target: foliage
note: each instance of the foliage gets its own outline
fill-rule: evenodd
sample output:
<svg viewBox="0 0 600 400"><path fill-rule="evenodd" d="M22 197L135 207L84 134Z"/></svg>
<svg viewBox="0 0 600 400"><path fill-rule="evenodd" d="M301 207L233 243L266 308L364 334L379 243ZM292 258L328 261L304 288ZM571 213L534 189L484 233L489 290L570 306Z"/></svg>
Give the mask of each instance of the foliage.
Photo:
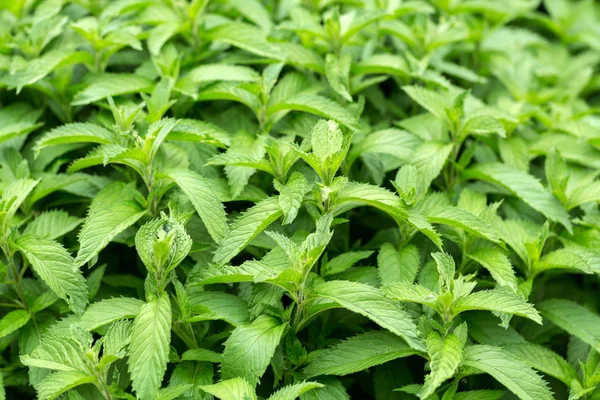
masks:
<svg viewBox="0 0 600 400"><path fill-rule="evenodd" d="M269 400L358 399L391 400L600 399L600 303L598 299L600 264L600 100L600 4L586 0L13 0L0 2L0 398Z"/></svg>

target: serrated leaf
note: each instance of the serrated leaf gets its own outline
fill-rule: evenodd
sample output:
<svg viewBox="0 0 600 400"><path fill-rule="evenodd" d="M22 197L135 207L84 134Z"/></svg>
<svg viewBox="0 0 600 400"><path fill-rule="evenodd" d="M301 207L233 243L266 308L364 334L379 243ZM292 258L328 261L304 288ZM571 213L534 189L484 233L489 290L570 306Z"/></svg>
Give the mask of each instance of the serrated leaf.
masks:
<svg viewBox="0 0 600 400"><path fill-rule="evenodd" d="M121 182L114 182L101 190L93 200L82 228L79 234L80 246L74 265L80 267L92 259L120 233L140 219L146 212L136 200L135 190Z"/></svg>
<svg viewBox="0 0 600 400"><path fill-rule="evenodd" d="M414 149L418 146L421 141L414 135L406 131L395 129L383 129L369 134L357 144L352 147L347 158L347 162L352 164L356 158L365 154L385 154L391 156L403 162L410 162Z"/></svg>
<svg viewBox="0 0 600 400"><path fill-rule="evenodd" d="M282 53L278 52L276 46L268 42L263 32L257 27L247 24L239 22L231 22L219 26L209 31L208 33L211 39L215 41L220 41L257 55L283 61Z"/></svg>
<svg viewBox="0 0 600 400"><path fill-rule="evenodd" d="M205 349L200 348L196 349L191 349L184 352L181 356L181 361L204 361L214 363L220 363L222 360L222 356L221 354Z"/></svg>
<svg viewBox="0 0 600 400"><path fill-rule="evenodd" d="M242 299L231 294L218 291L191 291L188 293L192 314L191 320L199 321L206 320L223 320L237 327L248 323L250 318L248 304Z"/></svg>
<svg viewBox="0 0 600 400"><path fill-rule="evenodd" d="M205 225L212 238L218 243L220 243L228 230L226 214L222 204L209 181L193 171L185 170L177 170L175 171L168 171L164 174L174 181L187 196Z"/></svg>
<svg viewBox="0 0 600 400"><path fill-rule="evenodd" d="M274 182L275 187L280 193L278 199L279 205L283 213L284 219L283 224L289 224L294 221L302 204L307 189L308 183L302 174L295 172L294 171L288 180L285 186Z"/></svg>
<svg viewBox="0 0 600 400"><path fill-rule="evenodd" d="M119 74L105 73L91 77L87 82L87 86L82 90L75 94L71 105L76 106L86 105L109 97L114 97L131 93L148 92L153 88L153 82L141 76L132 74Z"/></svg>
<svg viewBox="0 0 600 400"><path fill-rule="evenodd" d="M447 334L443 339L438 332L432 332L427 338L426 342L427 346L427 350L430 356L430 366L431 372L425 377L425 382L418 397L425 399L432 395L443 382L452 377L462 361L463 345L455 334Z"/></svg>
<svg viewBox="0 0 600 400"><path fill-rule="evenodd" d="M30 320L31 316L26 310L15 310L10 312L4 316L0 320L0 339L8 335L17 330L26 324Z"/></svg>
<svg viewBox="0 0 600 400"><path fill-rule="evenodd" d="M127 318L135 318L139 313L145 303L139 299L122 297L105 299L92 304L88 307L79 320L79 324L86 329L90 330L94 330L104 325Z"/></svg>
<svg viewBox="0 0 600 400"><path fill-rule="evenodd" d="M29 235L18 237L14 244L23 254L32 266L34 270L40 277L57 295L68 303L70 307L75 313L79 314L83 313L85 307L88 302L88 291L85 280L79 271L73 268L73 258L61 244L51 240Z"/></svg>
<svg viewBox="0 0 600 400"><path fill-rule="evenodd" d="M600 317L596 314L584 307L572 301L564 299L550 299L537 304L537 307L545 318L567 332L593 347L600 352Z"/></svg>
<svg viewBox="0 0 600 400"><path fill-rule="evenodd" d="M350 396L346 393L346 389L340 381L332 377L324 377L319 380L325 385L321 388L317 388L301 395L299 400L350 400Z"/></svg>
<svg viewBox="0 0 600 400"><path fill-rule="evenodd" d="M398 282L410 283L414 282L419 268L420 260L419 252L416 246L412 245L405 246L399 252L391 243L383 243L377 257L378 272L382 285L387 285Z"/></svg>
<svg viewBox="0 0 600 400"><path fill-rule="evenodd" d="M171 307L168 294L165 292L159 297L145 304L141 309L134 321L132 336L129 352L129 372L131 376L133 389L139 398L155 398L167 367L171 330Z"/></svg>
<svg viewBox="0 0 600 400"><path fill-rule="evenodd" d="M411 163L414 164L425 183L425 187L429 186L432 180L438 176L442 170L453 148L453 144L446 144L434 141L428 141L417 147L411 159Z"/></svg>
<svg viewBox="0 0 600 400"><path fill-rule="evenodd" d="M484 115L479 115L481 116L476 116L469 119L464 123L461 134L466 136L467 135L484 135L495 134L502 138L506 138L506 131L504 127L497 119L490 116Z"/></svg>
<svg viewBox="0 0 600 400"><path fill-rule="evenodd" d="M38 398L41 400L50 400L59 396L63 393L77 386L89 383L94 383L98 380L95 376L79 371L59 371L48 376L40 383L37 389L38 391Z"/></svg>
<svg viewBox="0 0 600 400"><path fill-rule="evenodd" d="M377 289L371 286L361 283L346 281L330 281L318 285L314 288L312 296L314 299L322 298L331 300L337 303L342 307L362 315L370 319L384 328L406 340L410 347L416 350L425 350L420 338L416 325L408 313L396 302L386 297Z"/></svg>
<svg viewBox="0 0 600 400"><path fill-rule="evenodd" d="M11 219L25 200L34 189L39 182L39 180L27 179L20 179L12 182L4 188L0 204L1 210L5 212L7 216L4 216L3 220L8 221Z"/></svg>
<svg viewBox="0 0 600 400"><path fill-rule="evenodd" d="M321 271L321 276L327 276L337 274L342 272L353 266L356 263L371 256L373 252L371 251L359 251L355 252L349 252L343 253L329 260L326 264L322 266Z"/></svg>
<svg viewBox="0 0 600 400"><path fill-rule="evenodd" d="M475 368L491 375L510 390L522 400L552 400L553 396L545 381L524 363L508 352L498 347L485 345L472 345L465 348L463 359L463 365L470 367Z"/></svg>
<svg viewBox="0 0 600 400"><path fill-rule="evenodd" d="M558 269L574 270L589 274L600 272L600 254L593 249L577 246L570 246L547 253L538 262L534 263L533 270L536 275L549 270Z"/></svg>
<svg viewBox="0 0 600 400"><path fill-rule="evenodd" d="M498 248L492 248L490 249L480 249L470 253L468 257L480 264L489 271L492 276L500 285L508 288L515 292L517 291L517 279L511 264L507 256Z"/></svg>
<svg viewBox="0 0 600 400"><path fill-rule="evenodd" d="M215 253L212 261L221 265L226 263L234 257L268 226L283 214L277 198L272 197L261 201L241 215L231 226L227 235Z"/></svg>
<svg viewBox="0 0 600 400"><path fill-rule="evenodd" d="M27 366L34 367L43 368L60 371L87 371L86 357L81 345L73 336L69 336L46 333L42 338L38 346L28 355L23 355L20 357L23 364Z"/></svg>
<svg viewBox="0 0 600 400"><path fill-rule="evenodd" d="M75 52L70 49L59 49L46 52L40 57L29 61L27 67L12 74L7 75L3 77L3 82L11 88L17 88L18 93L22 87L30 85L38 81L48 75L55 69L68 64L79 63L86 63L92 61L91 53L85 52Z"/></svg>
<svg viewBox="0 0 600 400"><path fill-rule="evenodd" d="M258 383L259 379L265 372L286 328L286 324L280 324L275 318L264 315L258 318L251 324L241 326L235 329L225 343L225 348L222 355L221 372L223 379L230 379L239 377L253 384Z"/></svg>
<svg viewBox="0 0 600 400"><path fill-rule="evenodd" d="M514 169L504 164L496 163L480 164L466 171L465 176L472 179L480 179L500 185L510 191L530 206L541 213L549 219L560 223L571 231L571 223L568 214L558 200L548 192L545 189L538 180L525 172Z"/></svg>
<svg viewBox="0 0 600 400"><path fill-rule="evenodd" d="M452 105L448 102L447 96L418 86L405 86L401 88L418 104L441 120L448 121L446 110L451 108Z"/></svg>
<svg viewBox="0 0 600 400"><path fill-rule="evenodd" d="M397 282L386 285L381 288L382 292L387 296L393 299L404 302L411 302L426 305L435 309L437 308L437 294L429 289L419 284L408 283L404 282Z"/></svg>
<svg viewBox="0 0 600 400"><path fill-rule="evenodd" d="M211 385L204 385L199 387L206 392L213 395L219 399L224 400L256 400L256 396L254 391L254 387L243 378L231 378L233 379L224 380L218 383Z"/></svg>
<svg viewBox="0 0 600 400"><path fill-rule="evenodd" d="M31 222L27 225L23 233L54 240L72 231L83 222L83 219L69 215L67 212L59 210L51 210L40 214Z"/></svg>
<svg viewBox="0 0 600 400"><path fill-rule="evenodd" d="M495 243L499 243L500 239L497 232L483 220L477 216L469 212L456 207L446 206L442 207L434 207L423 212L431 223L444 224L458 228L477 236L484 238Z"/></svg>
<svg viewBox="0 0 600 400"><path fill-rule="evenodd" d="M327 54L325 62L325 74L328 81L334 91L347 101L352 102L352 97L350 93L350 88L349 77L352 58L348 55L344 55L337 57L332 54Z"/></svg>
<svg viewBox="0 0 600 400"><path fill-rule="evenodd" d="M497 400L502 397L505 393L505 391L499 390L475 390L471 391L457 392L452 399L457 400Z"/></svg>
<svg viewBox="0 0 600 400"><path fill-rule="evenodd" d="M267 400L294 400L303 394L312 390L315 389L324 387L324 385L320 383L314 382L302 382L295 384L286 386L280 389L269 397Z"/></svg>
<svg viewBox="0 0 600 400"><path fill-rule="evenodd" d="M263 4L258 0L251 0L240 2L234 0L230 0L228 3L233 7L241 14L248 19L258 25L266 31L270 30L272 26L271 17L269 13Z"/></svg>
<svg viewBox="0 0 600 400"><path fill-rule="evenodd" d="M562 357L550 349L538 344L530 343L520 343L518 344L511 344L504 346L504 350L510 352L530 367L560 380L568 386L571 386L572 380L577 379L577 373L573 367Z"/></svg>
<svg viewBox="0 0 600 400"><path fill-rule="evenodd" d="M321 375L347 375L399 358L407 357L418 353L399 337L383 331L365 333L354 336L330 348L309 353L308 363L301 373L302 377L309 378Z"/></svg>
<svg viewBox="0 0 600 400"><path fill-rule="evenodd" d="M352 129L360 129L358 118L347 109L343 107L339 104L325 97L318 95L301 93L279 103L271 104L267 110L267 114L271 115L277 112L285 110L293 110L307 112L324 118L331 119Z"/></svg>
<svg viewBox="0 0 600 400"><path fill-rule="evenodd" d="M455 315L465 311L474 310L487 310L495 312L503 312L513 314L530 319L539 324L542 324L542 318L536 309L530 304L524 301L521 297L506 290L498 289L486 290L473 293L465 297L459 299L454 302L452 309Z"/></svg>
<svg viewBox="0 0 600 400"><path fill-rule="evenodd" d="M410 74L410 70L404 58L400 56L392 54L376 54L362 61L353 67L353 74L381 74L394 75L402 77L408 77Z"/></svg>

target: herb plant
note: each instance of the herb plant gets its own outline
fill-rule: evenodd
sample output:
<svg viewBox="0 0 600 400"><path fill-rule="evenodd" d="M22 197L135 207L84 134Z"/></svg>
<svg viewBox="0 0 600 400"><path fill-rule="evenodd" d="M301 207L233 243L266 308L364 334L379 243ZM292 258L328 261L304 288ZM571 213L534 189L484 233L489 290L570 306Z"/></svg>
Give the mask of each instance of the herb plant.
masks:
<svg viewBox="0 0 600 400"><path fill-rule="evenodd" d="M600 208L600 73L600 3L585 0L7 0L0 2L0 399L52 399L393 400L600 399Z"/></svg>

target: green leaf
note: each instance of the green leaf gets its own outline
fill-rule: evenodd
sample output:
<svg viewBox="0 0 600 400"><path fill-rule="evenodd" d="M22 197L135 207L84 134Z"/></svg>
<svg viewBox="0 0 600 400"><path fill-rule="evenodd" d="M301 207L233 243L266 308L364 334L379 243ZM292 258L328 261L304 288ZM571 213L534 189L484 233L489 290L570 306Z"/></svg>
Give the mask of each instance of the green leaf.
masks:
<svg viewBox="0 0 600 400"><path fill-rule="evenodd" d="M321 388L317 388L301 395L300 400L350 400L349 396L346 392L346 390L342 383L338 380L331 377L324 377L319 380L325 385Z"/></svg>
<svg viewBox="0 0 600 400"><path fill-rule="evenodd" d="M265 154L264 141L264 137L256 137L242 131L237 133L234 137L231 145L225 153L216 157L217 161L222 156L226 160L230 157L234 160L240 161L238 157L240 157L247 161L251 159L254 165L253 167L230 165L225 166L225 173L227 176L232 198L238 197L244 190L248 184L249 180L256 171L254 168L258 165L264 170L270 173L272 169L270 165L266 167L266 160L262 160Z"/></svg>
<svg viewBox="0 0 600 400"><path fill-rule="evenodd" d="M451 108L452 104L448 102L447 96L418 86L403 86L402 89L418 104L441 120L448 121L447 112L446 110Z"/></svg>
<svg viewBox="0 0 600 400"><path fill-rule="evenodd" d="M335 122L331 121L319 120L312 130L311 135L312 152L323 162L341 151L343 143L343 134Z"/></svg>
<svg viewBox="0 0 600 400"><path fill-rule="evenodd" d="M414 153L411 158L411 163L415 165L420 176L424 181L424 186L428 187L433 180L440 174L453 148L453 144L446 144L434 141L429 141L422 144L416 148Z"/></svg>
<svg viewBox="0 0 600 400"><path fill-rule="evenodd" d="M435 261L438 273L439 274L441 283L445 286L448 291L452 291L452 286L454 281L454 277L456 272L456 268L454 260L449 254L443 252L431 253L432 257Z"/></svg>
<svg viewBox="0 0 600 400"><path fill-rule="evenodd" d="M348 55L344 55L337 57L332 54L327 54L325 64L325 74L328 81L334 91L347 101L352 102L352 97L350 93L350 88L349 77L352 58Z"/></svg>
<svg viewBox="0 0 600 400"><path fill-rule="evenodd" d="M213 239L218 243L222 241L228 230L226 213L220 200L209 181L193 171L185 170L178 170L176 171L168 171L164 173L177 184L190 200L207 229Z"/></svg>
<svg viewBox="0 0 600 400"><path fill-rule="evenodd" d="M459 392L454 395L453 400L497 400L502 397L505 393L505 391L499 390L474 390L472 391Z"/></svg>
<svg viewBox="0 0 600 400"><path fill-rule="evenodd" d="M79 271L73 267L73 259L66 249L60 244L51 240L29 235L18 237L14 244L20 252L22 252L32 266L34 270L40 277L54 292L58 296L67 302L72 310L78 314L83 313L85 307L88 302L88 291L85 280Z"/></svg>
<svg viewBox="0 0 600 400"><path fill-rule="evenodd" d="M426 305L435 309L438 309L437 299L437 295L436 293L421 285L417 284L402 282L397 282L386 285L381 288L382 292L387 296L398 301L416 303Z"/></svg>
<svg viewBox="0 0 600 400"><path fill-rule="evenodd" d="M537 307L545 318L567 332L593 347L600 352L600 317L596 314L584 307L572 301L564 299L550 299L537 304Z"/></svg>
<svg viewBox="0 0 600 400"><path fill-rule="evenodd" d="M456 207L448 206L443 206L439 207L435 207L422 211L431 223L443 224L461 229L473 235L481 237L495 243L499 243L500 239L497 232L487 223L477 216L469 212Z"/></svg>
<svg viewBox="0 0 600 400"><path fill-rule="evenodd" d="M42 338L38 346L28 355L21 355L21 361L25 366L42 368L61 371L86 371L88 367L84 350L81 343L73 336L58 335L46 333Z"/></svg>
<svg viewBox="0 0 600 400"><path fill-rule="evenodd" d="M228 3L233 7L241 14L248 19L261 27L265 31L270 31L272 26L271 17L269 13L263 4L258 0L251 0L240 2L233 0L229 0Z"/></svg>
<svg viewBox="0 0 600 400"><path fill-rule="evenodd" d="M308 364L301 372L302 378L309 378L321 375L348 375L399 358L407 357L419 353L413 349L402 339L389 333L383 331L379 332L370 332L357 335L341 342L333 347L327 349L314 351L308 355Z"/></svg>
<svg viewBox="0 0 600 400"><path fill-rule="evenodd" d="M485 290L473 293L465 297L456 300L452 306L452 310L455 315L465 311L476 310L486 310L496 312L503 312L513 314L530 319L539 324L542 324L542 319L537 310L530 304L526 302L519 296L507 290L499 289L494 289L490 290Z"/></svg>
<svg viewBox="0 0 600 400"><path fill-rule="evenodd" d="M223 360L221 354L205 349L199 348L197 349L191 349L184 352L181 356L181 361L204 361L214 363L219 363Z"/></svg>
<svg viewBox="0 0 600 400"><path fill-rule="evenodd" d="M264 315L258 318L251 324L241 326L235 329L225 343L225 349L222 354L221 373L223 379L229 379L237 377L241 377L248 382L255 384L259 382L259 378L264 374L271 361L277 347L286 328L286 324L280 324L275 318Z"/></svg>
<svg viewBox="0 0 600 400"><path fill-rule="evenodd" d="M25 122L20 122L12 124L0 128L0 143L8 141L19 136L25 135L33 131L43 125L41 123Z"/></svg>
<svg viewBox="0 0 600 400"><path fill-rule="evenodd" d="M3 77L3 81L11 88L17 88L17 94L24 87L32 84L49 75L52 71L61 66L69 64L93 62L91 54L87 52L74 52L70 49L58 49L48 51L40 57L29 61L26 67L12 74Z"/></svg>
<svg viewBox="0 0 600 400"><path fill-rule="evenodd" d="M574 270L589 274L600 272L600 254L593 249L577 246L569 246L548 253L542 257L539 261L534 263L533 270L536 275L542 272L555 269L561 269Z"/></svg>
<svg viewBox="0 0 600 400"><path fill-rule="evenodd" d="M362 61L353 67L353 74L380 74L393 75L403 77L408 77L410 74L410 70L404 58L398 55L390 54L376 54Z"/></svg>
<svg viewBox="0 0 600 400"><path fill-rule="evenodd" d="M419 397L425 399L432 395L443 382L452 377L461 363L463 350L463 344L455 334L447 334L443 339L438 332L431 332L427 338L426 342L427 346L427 350L430 356L430 366L431 372L426 376L425 381Z"/></svg>
<svg viewBox="0 0 600 400"><path fill-rule="evenodd" d="M558 200L544 188L538 180L525 172L514 169L504 164L496 163L480 164L464 172L466 178L473 179L480 179L497 184L512 192L516 196L522 200L534 209L546 216L549 220L559 222L570 231L571 229L571 223L568 214Z"/></svg>
<svg viewBox="0 0 600 400"><path fill-rule="evenodd" d="M212 144L221 147L225 147L231 144L231 141L229 133L215 125L202 121L184 118L177 120L177 123L173 129L169 134L167 140L185 141Z"/></svg>
<svg viewBox="0 0 600 400"><path fill-rule="evenodd" d="M243 378L234 378L232 379L224 380L218 383L211 385L207 385L199 386L202 390L222 400L257 400L254 390L254 387Z"/></svg>
<svg viewBox="0 0 600 400"><path fill-rule="evenodd" d="M502 286L504 286L516 293L517 289L517 279L511 264L507 256L497 247L489 249L480 249L470 253L468 257L482 265L482 266L488 270L496 282Z"/></svg>
<svg viewBox="0 0 600 400"><path fill-rule="evenodd" d="M1 210L7 214L2 218L6 221L10 221L24 201L39 182L39 180L25 179L19 179L12 182L4 188L0 205Z"/></svg>
<svg viewBox="0 0 600 400"><path fill-rule="evenodd" d="M358 251L356 252L349 252L343 253L333 258L323 265L321 269L321 276L327 276L337 274L342 272L353 266L356 263L371 256L374 253L371 251Z"/></svg>
<svg viewBox="0 0 600 400"><path fill-rule="evenodd" d="M286 386L280 389L269 397L267 400L294 400L303 394L312 390L315 389L324 387L324 385L316 382L302 382L300 383L294 384Z"/></svg>
<svg viewBox="0 0 600 400"><path fill-rule="evenodd" d="M466 121L462 127L461 134L465 136L468 135L484 135L495 134L502 138L506 138L506 131L504 127L497 119L490 116L485 115L481 115L470 118Z"/></svg>
<svg viewBox="0 0 600 400"><path fill-rule="evenodd" d="M480 370L491 375L510 390L522 400L552 400L553 396L545 381L524 363L510 353L498 347L485 345L472 345L465 348L463 359L463 365Z"/></svg>
<svg viewBox="0 0 600 400"><path fill-rule="evenodd" d="M266 113L270 116L279 111L286 110L293 110L307 112L327 119L331 119L352 129L360 129L358 118L346 108L335 102L325 97L319 95L313 94L300 93L279 103L271 104Z"/></svg>
<svg viewBox="0 0 600 400"><path fill-rule="evenodd" d="M188 384L184 385L180 385L172 386L160 389L157 394L157 399L166 400L174 400L179 398L186 394L189 390L194 388L194 384Z"/></svg>
<svg viewBox="0 0 600 400"><path fill-rule="evenodd" d="M415 148L422 142L414 135L406 131L395 129L383 129L371 133L365 136L358 144L354 144L347 157L347 161L350 165L360 156L367 154L373 154L378 155L383 154L391 156L402 162L410 162Z"/></svg>
<svg viewBox="0 0 600 400"><path fill-rule="evenodd" d="M312 295L312 299L328 299L337 303L342 307L354 312L362 315L370 319L382 327L401 337L415 350L424 350L424 346L419 338L419 334L416 326L410 315L395 301L385 297L379 290L371 286L361 283L346 281L331 281L317 285L314 289Z"/></svg>
<svg viewBox="0 0 600 400"><path fill-rule="evenodd" d="M139 313L134 322L129 351L129 372L131 376L133 389L139 398L155 398L162 381L167 365L171 332L171 307L168 294L166 292L142 306Z"/></svg>
<svg viewBox="0 0 600 400"><path fill-rule="evenodd" d="M294 171L288 180L286 185L281 185L278 181L274 181L274 185L280 194L278 198L279 205L283 213L284 219L283 224L289 224L293 222L297 216L299 210L302 205L306 191L307 191L308 183L302 174Z"/></svg>
<svg viewBox="0 0 600 400"><path fill-rule="evenodd" d="M205 291L193 290L188 293L193 316L192 320L200 321L205 320L223 320L237 327L248 323L250 316L247 303L239 297L224 292L204 290Z"/></svg>
<svg viewBox="0 0 600 400"><path fill-rule="evenodd" d="M89 306L80 318L79 323L82 327L91 331L119 320L127 318L135 318L139 313L145 302L132 298L120 297L116 298L104 299Z"/></svg>
<svg viewBox="0 0 600 400"><path fill-rule="evenodd" d="M77 386L90 383L94 383L98 380L95 376L79 371L61 371L52 374L45 378L38 386L38 398L41 400L48 400L55 399L63 393Z"/></svg>
<svg viewBox="0 0 600 400"><path fill-rule="evenodd" d="M416 246L412 245L405 246L399 252L391 243L384 243L381 247L377 258L378 272L382 285L388 285L398 282L413 283L416 277L419 268L420 260L419 252Z"/></svg>
<svg viewBox="0 0 600 400"><path fill-rule="evenodd" d="M83 222L83 219L69 215L67 212L58 210L52 210L41 213L31 222L27 225L23 233L54 240L65 235L73 230Z"/></svg>
<svg viewBox="0 0 600 400"><path fill-rule="evenodd" d="M0 339L8 335L17 330L23 326L31 319L31 315L27 311L23 310L15 310L10 312L0 319Z"/></svg>
<svg viewBox="0 0 600 400"><path fill-rule="evenodd" d="M228 233L215 253L212 261L221 265L226 263L234 257L268 226L283 215L277 198L272 197L261 201L242 214L231 226Z"/></svg>
<svg viewBox="0 0 600 400"><path fill-rule="evenodd" d="M539 344L527 343L521 343L517 344L512 344L504 346L504 350L509 352L521 360L530 367L560 380L568 386L570 386L573 380L577 380L577 373L573 367L563 358L553 351Z"/></svg>
<svg viewBox="0 0 600 400"><path fill-rule="evenodd" d="M278 50L275 45L268 42L263 31L256 27L251 25L239 22L231 22L219 26L213 29L208 32L209 37L214 41L218 41L226 43L259 56L270 58L277 60L283 60L282 54Z"/></svg>
<svg viewBox="0 0 600 400"><path fill-rule="evenodd" d="M83 90L75 94L71 105L76 106L80 106L90 104L97 101L112 97L133 93L146 92L150 92L153 87L153 82L141 76L133 74L122 74L105 73L93 76L86 80L87 85Z"/></svg>
<svg viewBox="0 0 600 400"><path fill-rule="evenodd" d="M114 182L101 190L91 203L87 217L79 234L80 246L75 262L75 266L79 267L91 260L120 233L140 219L146 212L137 201L138 196L135 189L120 182Z"/></svg>

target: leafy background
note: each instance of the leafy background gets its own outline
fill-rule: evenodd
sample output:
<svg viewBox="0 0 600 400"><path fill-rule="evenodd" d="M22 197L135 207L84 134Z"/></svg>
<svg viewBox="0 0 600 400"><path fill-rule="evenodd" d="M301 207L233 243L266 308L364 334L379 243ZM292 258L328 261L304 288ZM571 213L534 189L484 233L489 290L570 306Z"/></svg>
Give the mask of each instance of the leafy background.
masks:
<svg viewBox="0 0 600 400"><path fill-rule="evenodd" d="M0 310L0 398L294 400L397 399L486 400L517 398L527 400L600 399L600 323L598 294L600 231L600 121L598 114L600 43L600 5L592 1L543 0L6 0L0 2L0 249Z"/></svg>

